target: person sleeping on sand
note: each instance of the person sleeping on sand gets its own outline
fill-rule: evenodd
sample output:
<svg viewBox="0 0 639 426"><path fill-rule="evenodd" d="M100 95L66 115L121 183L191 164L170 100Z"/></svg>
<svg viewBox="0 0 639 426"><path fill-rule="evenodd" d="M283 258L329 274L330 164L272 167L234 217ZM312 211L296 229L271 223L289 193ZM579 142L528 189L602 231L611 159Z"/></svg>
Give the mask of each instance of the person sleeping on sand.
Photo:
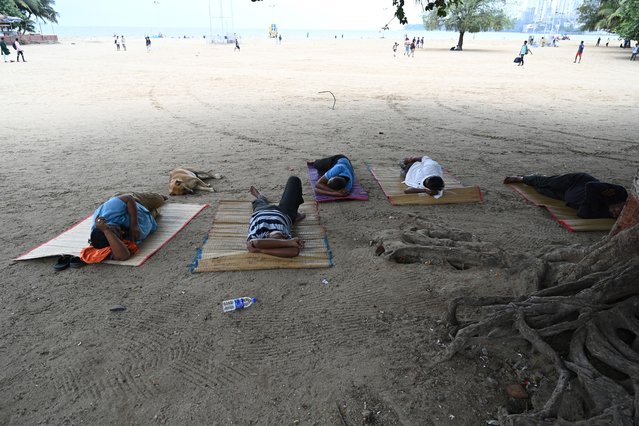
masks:
<svg viewBox="0 0 639 426"><path fill-rule="evenodd" d="M336 155L313 161L313 166L317 169L318 174L322 176L315 185L315 192L318 194L339 197L346 197L351 193L353 186L354 176L354 171L350 161L345 155Z"/></svg>
<svg viewBox="0 0 639 426"><path fill-rule="evenodd" d="M246 247L250 253L262 253L274 256L289 258L297 256L304 245L304 241L298 238L292 238L291 231L293 224L303 219L306 215L298 210L299 206L304 203L302 195L302 187L301 180L296 176L290 176L278 206L274 205L252 185L249 192L256 198L252 203L253 213L250 219Z"/></svg>
<svg viewBox="0 0 639 426"><path fill-rule="evenodd" d="M107 259L122 261L127 260L138 250L137 245L144 240L157 229L156 217L159 215L158 210L168 198L160 194L154 193L135 193L116 195L97 208L93 215L94 222L89 240L90 246L82 250L80 258L87 263L98 263Z"/></svg>
<svg viewBox="0 0 639 426"><path fill-rule="evenodd" d="M521 183L531 186L538 192L552 198L565 201L567 206L577 210L577 216L588 219L597 218L617 218L623 208L628 195L626 189L619 185L602 182L587 173L571 173L571 174L548 176L535 175L523 176L509 176L504 179L504 184Z"/></svg>
<svg viewBox="0 0 639 426"><path fill-rule="evenodd" d="M444 190L443 171L441 165L427 156L421 157L406 157L399 163L402 170L402 176L406 179L402 182L409 187L403 192L407 194L420 193L425 193L439 199L443 194Z"/></svg>

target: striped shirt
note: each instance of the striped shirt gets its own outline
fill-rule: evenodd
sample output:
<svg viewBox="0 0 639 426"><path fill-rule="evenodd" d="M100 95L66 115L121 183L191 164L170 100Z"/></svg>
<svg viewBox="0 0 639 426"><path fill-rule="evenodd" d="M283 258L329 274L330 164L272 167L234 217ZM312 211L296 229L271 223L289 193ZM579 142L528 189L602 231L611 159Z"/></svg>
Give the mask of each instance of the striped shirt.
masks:
<svg viewBox="0 0 639 426"><path fill-rule="evenodd" d="M291 233L292 222L289 216L276 209L271 208L267 209L259 210L253 213L250 220L247 241L258 239L268 238L271 232L279 231L288 239L292 238Z"/></svg>

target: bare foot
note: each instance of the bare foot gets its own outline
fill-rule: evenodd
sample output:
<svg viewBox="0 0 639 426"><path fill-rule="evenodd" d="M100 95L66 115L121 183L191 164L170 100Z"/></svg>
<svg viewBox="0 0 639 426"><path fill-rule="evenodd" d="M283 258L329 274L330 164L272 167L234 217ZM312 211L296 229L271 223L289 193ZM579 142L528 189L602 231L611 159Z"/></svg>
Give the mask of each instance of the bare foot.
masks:
<svg viewBox="0 0 639 426"><path fill-rule="evenodd" d="M503 182L504 184L519 183L523 182L523 177L521 176L509 176L505 178Z"/></svg>
<svg viewBox="0 0 639 426"><path fill-rule="evenodd" d="M253 186L251 186L249 190L250 193L256 198L257 198L262 194Z"/></svg>
<svg viewBox="0 0 639 426"><path fill-rule="evenodd" d="M306 217L305 213L301 212L298 212L296 218L295 217L295 222L298 222L302 220Z"/></svg>

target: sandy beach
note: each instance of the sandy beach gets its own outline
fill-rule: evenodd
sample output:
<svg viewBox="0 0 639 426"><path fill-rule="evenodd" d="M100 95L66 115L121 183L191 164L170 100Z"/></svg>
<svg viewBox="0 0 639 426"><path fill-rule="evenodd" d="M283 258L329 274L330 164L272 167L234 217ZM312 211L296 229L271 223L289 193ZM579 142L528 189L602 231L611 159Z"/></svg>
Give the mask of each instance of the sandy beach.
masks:
<svg viewBox="0 0 639 426"><path fill-rule="evenodd" d="M417 220L466 231L508 252L543 252L547 246L590 243L606 233L571 233L501 183L509 174L588 172L601 179L627 186L638 167L636 74L638 63L629 61L630 51L587 44L581 64L572 63L580 39L565 41L557 48L536 48L521 68L513 63L522 41L466 39L465 52L449 52L456 40L429 41L410 58L392 53L393 39L283 40L245 39L237 53L231 45L208 45L201 39L155 39L148 54L143 39L128 39L128 52L117 52L111 40L64 39L57 45L25 45L26 63L0 63L5 91L0 176L4 185L0 262L3 286L0 298L0 424L362 424L362 410L371 410L377 424L481 424L496 417L498 406L514 408L503 387L518 380L513 365L520 355L507 362L477 349L431 369L427 363L450 342L444 322L447 302L461 295L518 295L504 271L485 268L458 269L436 265L393 263L376 255L371 243L381 231L411 227ZM313 202L304 161L339 153L348 155L371 200L321 204L319 208L335 263L330 269L252 271L191 274L188 268L213 220L219 199L249 200L250 184L276 199L290 174L301 176L308 202ZM168 171L182 165L220 172L225 178L211 182L217 192L171 198L169 202L211 205L140 268L99 265L55 273L52 258L20 262L11 259L54 237L88 215L115 192L132 190L168 193ZM367 169L365 162L395 163L406 155L431 155L467 185L479 185L485 194L482 204L392 207ZM245 311L222 314L221 301L239 296L257 297L257 303ZM531 359L529 369L547 375L553 369ZM109 312L115 304L126 305L126 312Z"/></svg>

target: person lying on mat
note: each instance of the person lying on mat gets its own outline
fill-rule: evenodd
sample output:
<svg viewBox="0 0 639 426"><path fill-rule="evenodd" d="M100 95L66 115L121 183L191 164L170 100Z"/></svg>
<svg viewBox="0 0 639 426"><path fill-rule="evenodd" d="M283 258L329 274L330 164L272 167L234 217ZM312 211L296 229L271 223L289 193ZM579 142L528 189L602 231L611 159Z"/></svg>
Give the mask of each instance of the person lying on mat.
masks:
<svg viewBox="0 0 639 426"><path fill-rule="evenodd" d="M296 176L290 176L288 180L279 205L272 205L254 186L250 186L250 192L256 199L252 202L253 213L250 219L248 235L246 245L249 252L254 253L262 253L280 257L290 258L299 255L300 250L304 247L304 241L298 238L292 238L291 230L294 223L301 220L305 217L304 213L298 211L299 206L304 203L302 195L302 187L301 180Z"/></svg>
<svg viewBox="0 0 639 426"><path fill-rule="evenodd" d="M444 187L443 172L441 165L427 156L421 157L406 157L399 163L402 170L402 175L406 179L402 182L409 187L403 192L407 194L420 193L425 193L439 199L443 194Z"/></svg>
<svg viewBox="0 0 639 426"><path fill-rule="evenodd" d="M317 169L318 174L322 176L315 185L315 192L322 195L326 195L338 197L344 197L349 195L352 191L354 178L354 171L350 161L345 155L336 155L313 161L313 166Z"/></svg>
<svg viewBox="0 0 639 426"><path fill-rule="evenodd" d="M156 193L131 193L122 195L116 195L97 208L93 215L94 224L92 228L89 242L92 248L99 250L110 247L110 259L123 261L130 258L133 250L137 250L137 245L157 229L156 217L159 215L158 210L168 198ZM91 255L86 252L85 257Z"/></svg>
<svg viewBox="0 0 639 426"><path fill-rule="evenodd" d="M628 196L626 189L619 185L602 182L587 173L573 173L564 175L544 176L539 175L519 176L509 176L504 179L504 184L521 183L531 186L538 192L551 198L566 201L566 205L576 210L579 217L588 219L597 218L617 218L621 212Z"/></svg>

